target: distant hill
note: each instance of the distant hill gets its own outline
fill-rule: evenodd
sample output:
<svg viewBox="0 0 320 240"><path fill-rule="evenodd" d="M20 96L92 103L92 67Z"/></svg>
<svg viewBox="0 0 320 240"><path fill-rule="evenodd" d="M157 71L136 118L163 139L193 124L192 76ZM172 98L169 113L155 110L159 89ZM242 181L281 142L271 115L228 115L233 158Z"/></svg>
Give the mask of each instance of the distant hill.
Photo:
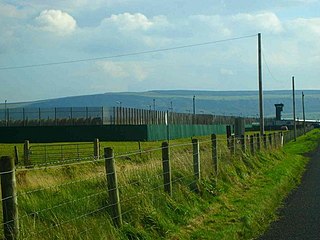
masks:
<svg viewBox="0 0 320 240"><path fill-rule="evenodd" d="M121 101L122 107L127 107L149 109L153 109L153 99L155 99L156 110L169 110L172 101L173 111L180 112L192 112L192 97L196 96L196 109L197 113L233 115L252 116L256 116L258 112L258 91L202 91L180 90L155 90L157 91L137 92L129 92L109 93L90 95L68 97L24 103L13 104L9 107L30 107L43 108L60 107L107 106L105 107L119 106ZM278 90L276 91L264 91L264 108L265 116L270 117L275 116L275 103L284 103L283 117L292 117L292 91L288 90ZM320 119L320 114L319 104L320 102L320 90L304 90L305 98L306 114L308 119ZM296 90L296 97L297 117L302 118L301 90Z"/></svg>

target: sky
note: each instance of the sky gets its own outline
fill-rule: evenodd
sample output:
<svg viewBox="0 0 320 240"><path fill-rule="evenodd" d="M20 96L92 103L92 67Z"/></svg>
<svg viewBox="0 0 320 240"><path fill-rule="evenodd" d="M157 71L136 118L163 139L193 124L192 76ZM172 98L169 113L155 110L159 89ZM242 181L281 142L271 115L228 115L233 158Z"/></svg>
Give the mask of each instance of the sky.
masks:
<svg viewBox="0 0 320 240"><path fill-rule="evenodd" d="M291 89L291 77L295 75L296 89L320 89L320 40L320 0L273 0L263 1L241 0L201 0L197 1L183 0L77 0L71 1L53 0L0 0L0 102L19 102L79 95L97 94L108 92L122 92L177 89L225 91L230 90L258 90L257 61L257 33L262 34L263 71L263 90ZM151 51L177 47L178 49L167 51ZM70 62L76 62L41 66L40 64ZM152 53L133 55L129 54L149 51ZM180 48L178 47L197 44L201 46Z"/></svg>

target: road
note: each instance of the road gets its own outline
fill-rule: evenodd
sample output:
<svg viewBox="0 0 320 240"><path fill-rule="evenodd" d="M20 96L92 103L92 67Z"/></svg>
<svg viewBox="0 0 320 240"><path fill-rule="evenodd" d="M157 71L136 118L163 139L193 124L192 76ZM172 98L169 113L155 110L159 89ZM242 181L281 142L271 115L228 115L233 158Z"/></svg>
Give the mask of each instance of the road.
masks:
<svg viewBox="0 0 320 240"><path fill-rule="evenodd" d="M280 211L280 219L272 224L270 228L259 240L297 240L295 239L303 240L320 239L320 147L318 147L316 151L310 155L311 159L307 166L306 171L302 179L301 185L289 195L285 202L284 207Z"/></svg>

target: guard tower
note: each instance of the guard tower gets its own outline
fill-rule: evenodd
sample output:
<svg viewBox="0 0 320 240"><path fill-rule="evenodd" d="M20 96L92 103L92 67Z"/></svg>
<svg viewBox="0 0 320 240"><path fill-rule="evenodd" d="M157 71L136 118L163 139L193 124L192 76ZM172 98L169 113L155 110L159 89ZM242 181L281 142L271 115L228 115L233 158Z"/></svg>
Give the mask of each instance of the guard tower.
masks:
<svg viewBox="0 0 320 240"><path fill-rule="evenodd" d="M281 113L283 110L284 104L280 103L281 104L275 104L276 110L276 120L281 120Z"/></svg>

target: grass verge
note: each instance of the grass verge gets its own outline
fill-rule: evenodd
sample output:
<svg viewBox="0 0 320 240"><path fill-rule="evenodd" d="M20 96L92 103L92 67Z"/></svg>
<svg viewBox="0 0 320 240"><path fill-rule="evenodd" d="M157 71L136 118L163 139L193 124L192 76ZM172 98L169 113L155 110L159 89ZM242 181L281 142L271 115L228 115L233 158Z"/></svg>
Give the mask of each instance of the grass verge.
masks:
<svg viewBox="0 0 320 240"><path fill-rule="evenodd" d="M187 226L180 229L178 233L175 233L171 239L254 239L261 235L267 228L271 222L277 219L277 210L289 192L298 185L308 160L305 154L313 150L317 147L320 137L319 130L314 130L306 135L298 138L296 142L289 142L283 149L269 153L263 152L257 155L255 159L247 159L251 162L257 162L261 164L258 168L250 172L245 181L235 178L232 185L226 184L229 187L227 191L217 196L215 200L203 214L191 220ZM243 184L236 184L237 182Z"/></svg>

